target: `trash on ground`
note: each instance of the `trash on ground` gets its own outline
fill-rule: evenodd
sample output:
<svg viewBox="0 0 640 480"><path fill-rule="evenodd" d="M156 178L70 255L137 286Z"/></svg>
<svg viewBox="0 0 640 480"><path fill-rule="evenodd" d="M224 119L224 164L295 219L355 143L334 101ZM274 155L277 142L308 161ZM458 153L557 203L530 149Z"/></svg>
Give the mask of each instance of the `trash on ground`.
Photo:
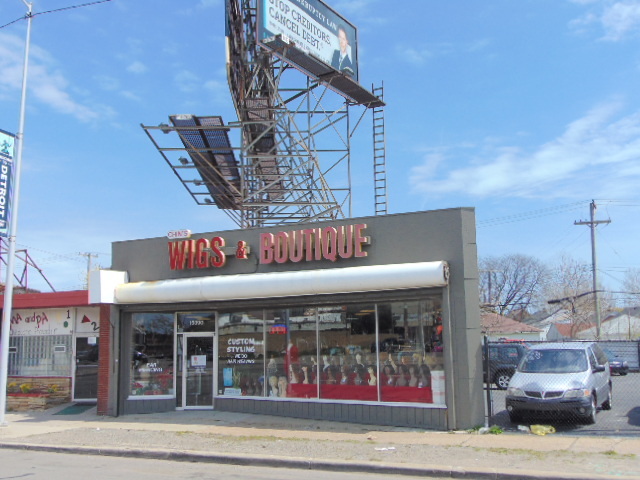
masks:
<svg viewBox="0 0 640 480"><path fill-rule="evenodd" d="M553 426L547 425L531 425L530 429L532 433L538 435L542 435L551 434L556 432L556 430Z"/></svg>
<svg viewBox="0 0 640 480"><path fill-rule="evenodd" d="M397 449L394 447L378 447L380 448L375 448L376 451L392 451Z"/></svg>

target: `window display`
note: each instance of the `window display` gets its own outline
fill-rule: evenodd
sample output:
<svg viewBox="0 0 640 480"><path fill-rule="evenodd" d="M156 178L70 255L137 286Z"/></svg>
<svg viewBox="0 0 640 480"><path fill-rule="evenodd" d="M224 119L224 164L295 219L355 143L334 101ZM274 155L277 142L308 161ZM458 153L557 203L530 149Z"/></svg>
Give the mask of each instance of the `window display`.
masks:
<svg viewBox="0 0 640 480"><path fill-rule="evenodd" d="M385 402L411 402L434 403L432 377L441 378L443 368L442 345L442 322L439 308L435 308L434 301L413 301L382 304L378 306L379 335L380 341L378 346L381 375L381 400ZM438 380L438 388L442 387Z"/></svg>
<svg viewBox="0 0 640 480"><path fill-rule="evenodd" d="M338 307L323 307L319 321L320 341L320 349L322 357L322 378L319 398L332 399L378 401L378 396L375 340L376 336L376 325L375 304L357 304Z"/></svg>
<svg viewBox="0 0 640 480"><path fill-rule="evenodd" d="M174 315L166 313L133 313L132 318L131 369L130 377L131 381L131 396L168 395L174 395L173 360Z"/></svg>
<svg viewBox="0 0 640 480"><path fill-rule="evenodd" d="M317 398L318 394L317 380L318 376L316 318L317 310L311 307L300 307L296 308L270 311L267 316L267 326L268 330L267 343L269 350L274 353L270 360L275 360L275 366L281 365L285 375L278 375L279 396L284 397L309 398ZM275 351L281 351L281 356L275 355Z"/></svg>
<svg viewBox="0 0 640 480"><path fill-rule="evenodd" d="M221 314L219 324L219 394L228 395L334 399L345 400L444 404L444 376L442 338L443 330L439 297L433 297L426 300L417 301L299 307L250 312Z"/></svg>
<svg viewBox="0 0 640 480"><path fill-rule="evenodd" d="M263 310L252 312L224 312L219 315L218 343L219 361L219 370L218 393L222 395L264 396L266 388L264 366L264 355Z"/></svg>

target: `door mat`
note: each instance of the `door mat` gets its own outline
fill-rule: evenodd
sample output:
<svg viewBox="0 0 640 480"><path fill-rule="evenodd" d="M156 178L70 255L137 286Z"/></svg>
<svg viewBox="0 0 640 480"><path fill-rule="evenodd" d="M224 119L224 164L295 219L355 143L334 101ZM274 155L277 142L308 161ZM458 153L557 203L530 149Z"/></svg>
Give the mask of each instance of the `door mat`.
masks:
<svg viewBox="0 0 640 480"><path fill-rule="evenodd" d="M79 414L89 409L93 408L96 404L76 404L66 407L58 412L52 415L68 415Z"/></svg>

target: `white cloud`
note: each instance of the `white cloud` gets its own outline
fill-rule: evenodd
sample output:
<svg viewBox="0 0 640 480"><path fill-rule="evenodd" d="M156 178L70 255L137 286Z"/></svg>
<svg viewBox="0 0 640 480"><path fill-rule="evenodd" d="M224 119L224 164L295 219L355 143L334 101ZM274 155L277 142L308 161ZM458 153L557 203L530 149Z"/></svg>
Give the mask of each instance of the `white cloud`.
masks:
<svg viewBox="0 0 640 480"><path fill-rule="evenodd" d="M630 36L637 36L640 31L640 0L569 0L573 3L589 6L588 11L572 21L569 25L576 30L583 30L593 25L597 25L601 26L604 33L601 39L607 41L619 41Z"/></svg>
<svg viewBox="0 0 640 480"><path fill-rule="evenodd" d="M181 70L175 74L174 79L179 89L184 92L191 92L197 89L200 85L200 79L197 75L190 71L186 70Z"/></svg>
<svg viewBox="0 0 640 480"><path fill-rule="evenodd" d="M61 113L71 115L82 121L90 121L98 117L97 113L92 109L75 100L69 93L70 88L69 83L61 72L55 70L50 55L44 50L34 45L31 50L29 59L28 80L29 95L57 111ZM6 34L0 34L0 74L0 95L14 95L18 93L22 86L24 41L15 36Z"/></svg>
<svg viewBox="0 0 640 480"><path fill-rule="evenodd" d="M90 121L98 118L98 114L90 108L75 101L67 91L69 85L67 81L60 73L54 72L50 72L45 66L39 65L35 65L29 69L29 90L32 95L50 107L59 112L72 115L82 121Z"/></svg>
<svg viewBox="0 0 640 480"><path fill-rule="evenodd" d="M132 62L127 68L127 72L128 71L132 73L139 74L146 72L148 70L146 66L146 65L141 62L137 61Z"/></svg>
<svg viewBox="0 0 640 480"><path fill-rule="evenodd" d="M401 44L396 46L397 57L413 65L422 65L430 59L439 56L449 54L455 50L454 44L446 43L441 43L425 46L416 45L414 46L409 46L405 44ZM468 47L473 49L473 46Z"/></svg>
<svg viewBox="0 0 640 480"><path fill-rule="evenodd" d="M142 99L137 95L130 91L125 90L120 92L120 95L125 98L133 101L140 102Z"/></svg>
<svg viewBox="0 0 640 480"><path fill-rule="evenodd" d="M614 41L620 40L628 34L637 34L640 26L640 1L627 1L623 2L617 2L604 10L601 21L605 31L605 35L604 39Z"/></svg>
<svg viewBox="0 0 640 480"><path fill-rule="evenodd" d="M117 78L110 76L104 75L94 76L95 83L103 89L109 91L114 91L120 89L120 82Z"/></svg>
<svg viewBox="0 0 640 480"><path fill-rule="evenodd" d="M550 197L583 197L585 191L605 197L607 193L615 193L618 197L620 192L635 189L640 178L640 172L636 166L640 160L640 111L620 117L621 102L613 101L594 108L584 116L570 123L562 134L555 139L540 146L530 153L516 146L504 146L488 145L478 153L467 147L428 152L422 164L412 169L410 179L414 192L428 194L465 194L475 197L516 197L527 198ZM461 159L473 157L465 166L460 166Z"/></svg>
<svg viewBox="0 0 640 480"><path fill-rule="evenodd" d="M5 92L12 91L21 87L23 71L23 58L22 53L24 49L24 41L15 36L0 33L0 71L2 71L2 75L0 75L0 92Z"/></svg>
<svg viewBox="0 0 640 480"><path fill-rule="evenodd" d="M415 65L422 65L430 58L434 55L427 49L417 49L412 47L400 46L396 50L403 55L399 58L402 58L409 63Z"/></svg>

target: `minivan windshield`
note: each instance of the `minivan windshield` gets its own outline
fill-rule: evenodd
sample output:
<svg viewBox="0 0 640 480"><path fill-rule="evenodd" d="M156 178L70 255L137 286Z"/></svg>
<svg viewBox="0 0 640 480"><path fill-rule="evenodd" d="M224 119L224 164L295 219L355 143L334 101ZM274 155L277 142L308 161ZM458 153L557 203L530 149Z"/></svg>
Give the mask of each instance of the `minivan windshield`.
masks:
<svg viewBox="0 0 640 480"><path fill-rule="evenodd" d="M530 350L522 360L517 370L525 373L575 373L587 370L588 364L585 351L581 350L546 349L544 350Z"/></svg>

